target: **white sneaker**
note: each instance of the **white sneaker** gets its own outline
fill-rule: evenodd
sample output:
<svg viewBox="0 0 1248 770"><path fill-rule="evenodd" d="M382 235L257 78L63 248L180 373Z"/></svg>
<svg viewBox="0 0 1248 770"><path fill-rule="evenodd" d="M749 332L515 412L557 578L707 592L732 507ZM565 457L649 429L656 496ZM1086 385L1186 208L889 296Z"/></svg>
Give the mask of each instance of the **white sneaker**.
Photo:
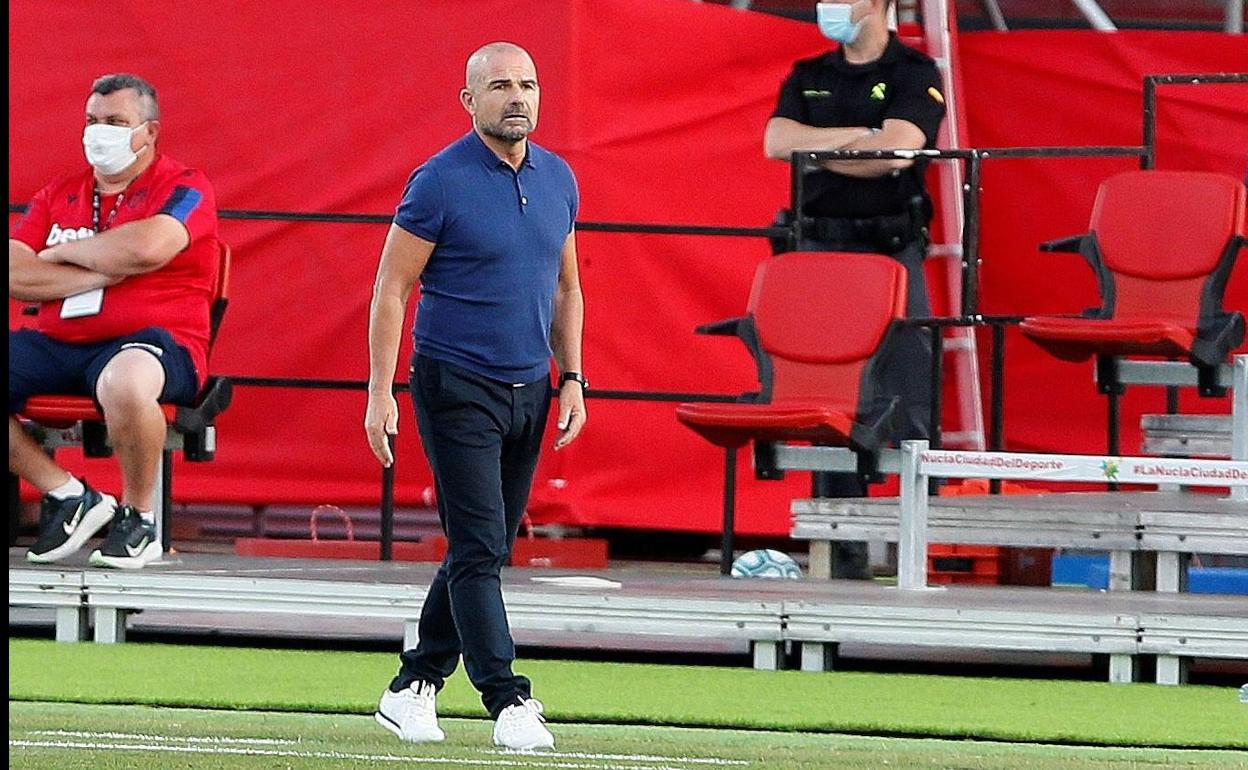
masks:
<svg viewBox="0 0 1248 770"><path fill-rule="evenodd" d="M393 692L387 687L382 696L374 719L402 740L415 743L444 741L445 736L437 723L435 689L430 683L417 681L398 693Z"/></svg>
<svg viewBox="0 0 1248 770"><path fill-rule="evenodd" d="M535 699L529 698L507 707L502 711L497 719L493 732L493 744L510 750L525 751L540 749L554 749L555 741L553 734L544 726L543 705Z"/></svg>

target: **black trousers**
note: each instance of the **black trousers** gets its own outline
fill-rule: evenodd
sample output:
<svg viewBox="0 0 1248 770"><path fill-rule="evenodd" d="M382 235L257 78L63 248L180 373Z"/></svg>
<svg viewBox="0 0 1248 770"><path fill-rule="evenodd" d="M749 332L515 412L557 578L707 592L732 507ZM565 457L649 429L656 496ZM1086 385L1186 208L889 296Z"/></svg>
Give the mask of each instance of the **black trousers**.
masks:
<svg viewBox="0 0 1248 770"><path fill-rule="evenodd" d="M916 328L904 328L894 341L890 357L884 362L881 386L887 401L894 396L900 396L899 412L895 416L894 442L909 439L927 439L930 433L931 363L932 348L929 330ZM932 315L923 266L927 245L921 240L910 243L892 256L903 264L907 271L907 317L924 317ZM833 578L871 578L866 542L838 541L833 544ZM811 494L816 497L864 497L867 493L866 486L856 474L819 472L814 474ZM798 251L829 251L878 252L878 247L866 244L802 239ZM880 416L871 409L867 414L860 415L860 421L871 422Z"/></svg>
<svg viewBox="0 0 1248 770"><path fill-rule="evenodd" d="M421 438L434 476L440 522L449 542L448 552L431 585L421 611L418 647L401 653L401 669L389 687L396 692L420 679L440 688L455 669L461 653L469 677L493 719L518 697L530 697L530 681L512 672L515 650L502 598L500 571L509 558L527 502L540 451L552 394L548 378L520 386L501 383L456 366L418 355L413 362L410 384Z"/></svg>

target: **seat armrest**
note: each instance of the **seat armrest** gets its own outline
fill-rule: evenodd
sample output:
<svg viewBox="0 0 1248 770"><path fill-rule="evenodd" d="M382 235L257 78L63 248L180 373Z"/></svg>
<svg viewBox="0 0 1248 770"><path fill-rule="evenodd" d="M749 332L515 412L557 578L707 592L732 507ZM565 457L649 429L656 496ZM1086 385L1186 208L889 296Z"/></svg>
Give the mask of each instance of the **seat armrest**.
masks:
<svg viewBox="0 0 1248 770"><path fill-rule="evenodd" d="M228 407L232 399L232 384L227 377L209 377L204 389L193 407L178 407L173 426L183 433L198 433L214 423L216 417Z"/></svg>
<svg viewBox="0 0 1248 770"><path fill-rule="evenodd" d="M739 332L741 324L748 319L745 316L726 319L702 325L695 328L695 333L703 335L726 336L740 336Z"/></svg>
<svg viewBox="0 0 1248 770"><path fill-rule="evenodd" d="M1039 250L1043 252L1055 252L1080 253L1080 248L1086 235L1077 235L1044 242L1039 245Z"/></svg>
<svg viewBox="0 0 1248 770"><path fill-rule="evenodd" d="M855 421L851 431L849 447L856 452L873 454L878 452L880 448L887 444L894 430L896 417L901 400L900 396L891 396L888 400L876 421L871 424L866 424Z"/></svg>

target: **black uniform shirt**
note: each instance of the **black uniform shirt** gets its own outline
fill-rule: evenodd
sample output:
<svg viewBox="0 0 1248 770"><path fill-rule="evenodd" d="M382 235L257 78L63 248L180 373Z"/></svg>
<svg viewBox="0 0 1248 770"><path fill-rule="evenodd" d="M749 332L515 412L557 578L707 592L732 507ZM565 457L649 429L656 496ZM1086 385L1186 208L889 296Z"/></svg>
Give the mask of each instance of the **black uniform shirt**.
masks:
<svg viewBox="0 0 1248 770"><path fill-rule="evenodd" d="M933 148L945 109L940 77L933 59L901 43L893 32L882 56L874 62L859 64L848 63L841 48L815 58L799 61L783 85L772 117L784 117L812 127L881 127L885 119L902 119L913 123L926 134L926 148ZM806 175L804 213L809 216L858 218L906 212L909 198L925 194L923 175L927 163L921 160L899 174L867 179L855 178L824 170Z"/></svg>

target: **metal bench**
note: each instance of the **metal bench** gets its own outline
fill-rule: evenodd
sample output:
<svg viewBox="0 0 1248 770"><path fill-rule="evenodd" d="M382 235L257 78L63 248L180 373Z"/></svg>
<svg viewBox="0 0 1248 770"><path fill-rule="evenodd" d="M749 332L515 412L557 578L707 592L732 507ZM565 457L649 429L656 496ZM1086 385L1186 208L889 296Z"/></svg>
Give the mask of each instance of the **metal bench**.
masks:
<svg viewBox="0 0 1248 770"><path fill-rule="evenodd" d="M1140 614L1140 653L1157 655L1156 680L1159 684L1181 684L1187 681L1188 661L1195 657L1248 659L1248 598L1206 595L1187 595L1183 597L1168 597L1172 601L1182 601L1169 611L1147 611Z"/></svg>
<svg viewBox="0 0 1248 770"><path fill-rule="evenodd" d="M1232 420L1230 415L1145 415L1140 419L1144 437L1142 452L1147 455L1222 458L1230 458L1232 449Z"/></svg>
<svg viewBox="0 0 1248 770"><path fill-rule="evenodd" d="M1186 661L1200 657L1248 660L1248 601L1240 597L1146 593L1077 593L1031 588L954 586L947 590L928 592L893 591L887 599L879 597L887 588L864 586L859 590L843 589L826 597L797 599L785 602L785 638L801 644L801 669L820 672L834 667L836 649L842 642L987 650L1104 654L1109 656L1109 681L1133 682L1138 674L1137 661L1140 654L1157 655L1156 680L1160 685L1186 682Z"/></svg>
<svg viewBox="0 0 1248 770"><path fill-rule="evenodd" d="M1135 676L1134 657L1138 651L1138 618L1111 597L1094 595L1081 597L1059 596L1038 589L955 587L949 590L926 592L892 591L886 606L854 595L824 599L785 602L786 638L801 643L801 668L808 671L824 671L834 667L835 652L841 643L943 647L966 649L1107 654L1110 660L1109 681L1130 682Z"/></svg>
<svg viewBox="0 0 1248 770"><path fill-rule="evenodd" d="M57 642L77 642L85 639L87 630L87 609L83 583L83 575L80 571L62 570L30 569L17 571L9 570L9 607L26 607L55 608L55 637Z"/></svg>
<svg viewBox="0 0 1248 770"><path fill-rule="evenodd" d="M503 586L509 621L514 630L614 636L732 639L751 642L755 668L778 669L783 638L781 600L757 596L745 590L727 592L712 586L700 591L698 585L665 586L644 581L610 590L518 583L511 579ZM85 571L80 576L87 603L93 614L95 642L116 643L125 641L126 616L134 611L155 610L218 613L277 613L298 615L396 619L404 623L404 648L415 647L421 608L428 583L375 582L369 574L362 580L336 580L204 575L185 572L174 574ZM417 573L422 581L432 576L432 569Z"/></svg>
<svg viewBox="0 0 1248 770"><path fill-rule="evenodd" d="M1158 591L1183 591L1186 562L1191 553L1248 555L1248 515L1241 501L1204 494L1169 491L1161 492L1059 493L1028 495L994 495L979 497L934 497L929 500L928 538L934 542L1023 547L1050 547L1109 551L1111 555L1110 590L1130 590L1132 552L1158 552L1157 583ZM791 537L810 541L810 575L817 578L829 578L831 567L831 541L873 539L897 542L900 537L900 506L898 497L849 499L797 499L790 504L793 517Z"/></svg>
<svg viewBox="0 0 1248 770"><path fill-rule="evenodd" d="M681 640L749 642L755 669L780 669L785 643L801 645L802 669L823 670L833 666L837 645L844 643L1109 655L1111 679L1131 682L1139 670L1135 663L1139 653L1159 655L1159 681L1179 683L1184 659L1203 656L1248 659L1248 602L1238 597L1130 592L1078 593L1032 588L954 585L945 590L909 591L861 581L748 581L705 576L649 575L617 569L602 573L612 580L562 586L538 581L567 580L556 571L510 570L504 571L504 590L511 627L610 649L660 639L666 648ZM134 612L199 613L216 618L241 615L321 618L338 615L360 624L373 618L402 622L405 648L416 644L416 623L434 566L416 564L299 562L206 555L183 555L160 571L120 572L87 569L52 571L32 568L13 550L10 555L10 606L58 607L58 637L72 642L85 637L87 608L94 614L96 642L115 643L125 641L127 618ZM318 635L320 625L307 624L307 634Z"/></svg>

